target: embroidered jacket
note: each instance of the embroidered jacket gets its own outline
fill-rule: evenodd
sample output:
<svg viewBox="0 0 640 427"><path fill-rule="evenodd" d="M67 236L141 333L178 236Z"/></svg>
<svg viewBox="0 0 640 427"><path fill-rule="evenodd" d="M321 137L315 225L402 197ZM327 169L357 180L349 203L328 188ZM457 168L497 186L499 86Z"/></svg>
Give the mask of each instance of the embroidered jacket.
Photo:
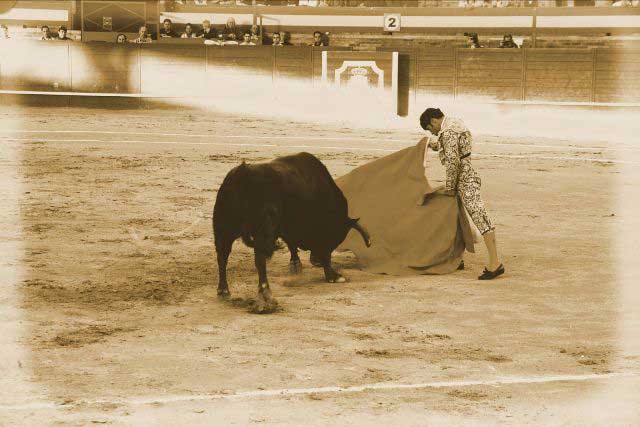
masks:
<svg viewBox="0 0 640 427"><path fill-rule="evenodd" d="M452 117L445 117L437 140L430 139L429 144L429 148L439 152L439 157L442 165L444 165L446 170L446 181L445 190L450 191L456 191L461 167L461 159L471 154L472 142L472 137L470 132L462 120Z"/></svg>

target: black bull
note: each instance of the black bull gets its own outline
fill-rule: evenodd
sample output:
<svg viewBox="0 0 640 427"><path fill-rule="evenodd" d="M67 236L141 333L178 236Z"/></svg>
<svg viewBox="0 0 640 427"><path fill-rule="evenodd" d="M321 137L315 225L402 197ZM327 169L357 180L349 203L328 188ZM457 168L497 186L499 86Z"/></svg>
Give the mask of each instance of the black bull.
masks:
<svg viewBox="0 0 640 427"><path fill-rule="evenodd" d="M300 273L301 264L297 249L310 250L312 259L324 268L325 277L328 282L345 282L344 278L331 267L331 255L352 228L361 233L366 245L370 246L370 238L366 230L354 219L348 218L348 202L324 165L314 156L307 152L278 158L268 163L248 165L243 162L228 173L218 191L213 214L213 224L219 271L218 296L229 297L226 269L233 242L240 236L247 246L253 247L259 278L259 289L254 311L261 312L273 311L277 304L272 297L267 277L266 262L277 248L276 241L280 237L287 245L291 254L290 269L292 273Z"/></svg>

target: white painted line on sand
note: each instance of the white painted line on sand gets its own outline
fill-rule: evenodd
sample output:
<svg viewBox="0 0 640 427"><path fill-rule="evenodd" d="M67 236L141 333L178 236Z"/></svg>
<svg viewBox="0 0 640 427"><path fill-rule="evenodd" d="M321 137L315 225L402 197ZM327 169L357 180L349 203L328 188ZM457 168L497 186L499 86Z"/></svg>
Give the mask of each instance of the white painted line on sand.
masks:
<svg viewBox="0 0 640 427"><path fill-rule="evenodd" d="M201 145L231 147L265 147L287 149L331 150L350 151L373 151L391 153L396 152L398 149L365 148L359 147L333 146L309 145L285 145L273 144L229 143L200 142L182 141L157 141L135 140L110 140L88 139L55 139L33 138L4 138L3 141L10 142L69 142L92 143L114 143L118 144L135 143L148 144L171 145ZM612 164L640 164L640 161L629 161L610 159L588 158L561 156L537 156L532 154L526 155L490 154L478 154L474 153L471 157L480 158L511 158L535 160L540 160L573 161ZM435 153L428 152L434 156Z"/></svg>
<svg viewBox="0 0 640 427"><path fill-rule="evenodd" d="M234 139L269 139L320 141L324 140L329 141L350 141L367 143L372 142L377 144L384 143L400 143L408 145L415 144L420 137L418 135L415 140L406 139L380 138L369 138L342 136L285 135L235 135L213 134L169 133L147 132L111 131L77 130L0 130L0 134L17 134L21 133L30 134L92 134L115 135L135 135L158 136L178 136L196 138L223 139L223 138ZM549 148L553 149L579 151L589 150L608 151L635 151L640 152L640 147L622 147L618 145L612 147L592 146L566 145L538 144L510 143L488 142L477 142L478 145L486 145L512 147Z"/></svg>
<svg viewBox="0 0 640 427"><path fill-rule="evenodd" d="M408 140L352 137L345 136L341 137L316 136L306 135L235 135L213 134L172 133L144 132L114 131L75 130L0 130L0 133L7 134L17 133L68 134L78 133L83 134L125 135L169 136L176 136L218 139L224 138L237 139L278 139L301 140L329 140L342 141L383 142L393 142L408 143Z"/></svg>
<svg viewBox="0 0 640 427"><path fill-rule="evenodd" d="M498 378L485 380L441 381L422 383L375 383L344 387L334 386L307 388L292 388L261 390L253 390L214 394L203 394L158 396L124 399L107 399L81 400L71 404L57 404L50 402L32 402L15 405L0 404L0 410L9 411L66 408L81 404L87 405L112 403L127 405L145 405L157 403L169 403L193 401L236 400L259 398L317 394L332 394L355 393L369 391L407 390L467 387L492 385L496 386L505 385L537 384L559 382L577 382L603 380L616 378L634 377L638 374L631 372L623 372L619 373L571 375L558 375L525 377L519 376Z"/></svg>

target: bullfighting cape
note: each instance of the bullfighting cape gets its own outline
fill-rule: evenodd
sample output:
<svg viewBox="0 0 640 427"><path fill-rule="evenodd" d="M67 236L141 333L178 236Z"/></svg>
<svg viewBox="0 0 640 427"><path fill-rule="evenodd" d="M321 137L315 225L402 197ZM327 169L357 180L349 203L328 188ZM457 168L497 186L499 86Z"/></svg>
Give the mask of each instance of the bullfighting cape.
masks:
<svg viewBox="0 0 640 427"><path fill-rule="evenodd" d="M360 223L367 228L371 236L372 246L367 249L361 237L355 230L351 230L338 250L350 250L355 253L361 266L367 271L394 275L445 274L455 271L460 263L464 251L474 252L472 232L460 198L433 194L434 190L426 179L423 161L427 143L421 141L415 146L404 149L366 164L337 179L336 182L348 201L350 218L360 218ZM422 206L417 202L426 194L430 194Z"/></svg>

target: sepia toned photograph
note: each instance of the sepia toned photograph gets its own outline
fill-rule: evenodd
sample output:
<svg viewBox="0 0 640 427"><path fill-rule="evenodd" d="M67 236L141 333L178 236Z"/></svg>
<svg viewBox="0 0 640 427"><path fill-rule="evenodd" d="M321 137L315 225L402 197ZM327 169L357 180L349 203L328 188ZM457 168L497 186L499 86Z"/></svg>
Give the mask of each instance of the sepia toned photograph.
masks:
<svg viewBox="0 0 640 427"><path fill-rule="evenodd" d="M0 0L0 426L640 426L640 0Z"/></svg>

